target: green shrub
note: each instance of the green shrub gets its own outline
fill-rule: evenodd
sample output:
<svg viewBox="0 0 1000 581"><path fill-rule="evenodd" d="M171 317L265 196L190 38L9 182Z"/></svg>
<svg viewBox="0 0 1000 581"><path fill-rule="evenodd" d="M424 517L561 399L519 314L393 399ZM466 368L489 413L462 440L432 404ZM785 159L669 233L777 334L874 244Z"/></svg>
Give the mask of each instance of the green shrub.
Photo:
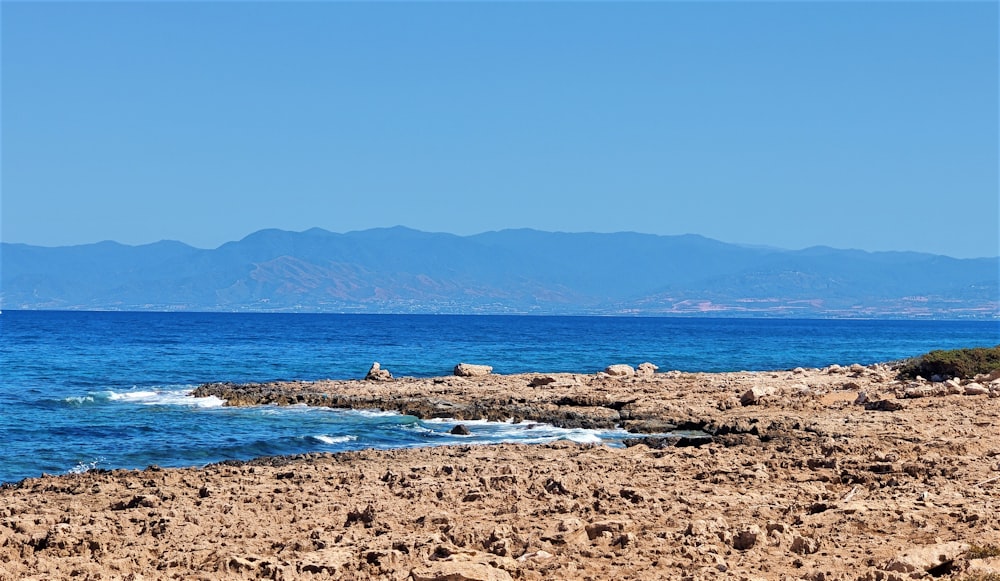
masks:
<svg viewBox="0 0 1000 581"><path fill-rule="evenodd" d="M977 348L953 350L936 350L916 358L904 362L899 371L899 377L903 379L912 379L919 375L925 378L929 378L934 375L951 378L971 378L978 374L991 372L1000 368L1000 345L990 348Z"/></svg>
<svg viewBox="0 0 1000 581"><path fill-rule="evenodd" d="M971 559L985 559L1000 556L1000 547L993 545L986 545L982 546L974 545L968 550L967 557Z"/></svg>

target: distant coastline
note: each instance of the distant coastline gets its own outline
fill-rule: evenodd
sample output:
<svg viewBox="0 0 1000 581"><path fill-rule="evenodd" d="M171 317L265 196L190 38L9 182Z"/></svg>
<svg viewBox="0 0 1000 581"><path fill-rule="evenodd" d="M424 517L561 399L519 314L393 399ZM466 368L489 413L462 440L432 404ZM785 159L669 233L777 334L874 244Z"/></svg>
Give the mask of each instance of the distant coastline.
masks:
<svg viewBox="0 0 1000 581"><path fill-rule="evenodd" d="M469 236L427 233L399 227L338 234L317 229L300 232L265 230L208 251L173 241L130 247L112 242L53 248L2 243L3 269L0 278L0 309L423 314L479 314L880 319L1000 319L1000 258L956 259L937 255L900 252L875 253L819 247L795 251L729 244L694 235L659 236L628 233L606 234L569 234L514 229Z"/></svg>
<svg viewBox="0 0 1000 581"><path fill-rule="evenodd" d="M568 311L560 312L520 311L513 310L477 311L437 309L416 309L408 311L351 309L329 310L308 309L291 307L271 310L249 308L241 309L214 309L203 307L195 308L173 305L120 308L100 308L68 306L55 308L7 308L8 312L142 313L235 314L265 315L270 314L408 316L472 316L559 317L637 318L710 319L731 320L750 319L754 320L823 321L978 321L986 323L1000 320L1000 312L969 313L963 310L955 314L948 312L928 314L908 314L892 313L878 314L828 313L815 315L787 312L750 312L721 310L713 312L672 312L668 313L591 311L585 312Z"/></svg>

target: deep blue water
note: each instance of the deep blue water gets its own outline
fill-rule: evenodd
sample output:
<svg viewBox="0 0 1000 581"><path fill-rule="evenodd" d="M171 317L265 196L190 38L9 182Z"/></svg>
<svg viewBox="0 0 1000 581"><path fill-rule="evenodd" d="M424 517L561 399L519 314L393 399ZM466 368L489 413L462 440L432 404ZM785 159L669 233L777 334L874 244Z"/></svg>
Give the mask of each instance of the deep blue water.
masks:
<svg viewBox="0 0 1000 581"><path fill-rule="evenodd" d="M714 371L781 369L896 360L931 350L1000 345L1000 321L899 321L486 316L61 312L5 311L0 316L0 482L96 467L187 466L273 454L513 440L537 442L565 438L587 441L617 441L623 434L477 422L470 437L448 435L452 422L427 422L401 415L303 408L224 408L216 401L186 397L188 391L202 382L362 377L374 360L397 376L446 376L457 362L488 363L499 373L539 371L594 372L612 363L655 362L661 370Z"/></svg>

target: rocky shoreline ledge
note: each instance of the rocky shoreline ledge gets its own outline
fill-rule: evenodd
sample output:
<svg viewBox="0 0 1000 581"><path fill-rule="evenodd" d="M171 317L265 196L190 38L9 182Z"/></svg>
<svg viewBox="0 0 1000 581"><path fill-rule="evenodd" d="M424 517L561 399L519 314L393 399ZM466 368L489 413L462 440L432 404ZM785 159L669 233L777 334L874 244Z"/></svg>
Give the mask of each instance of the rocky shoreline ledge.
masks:
<svg viewBox="0 0 1000 581"><path fill-rule="evenodd" d="M566 427L622 427L638 434L627 448L575 444L463 446L270 458L185 469L120 470L28 479L0 489L0 579L307 579L311 578L449 580L570 579L778 579L898 581L915 578L1000 579L1000 376L948 381L899 381L890 365L711 374L612 369L600 374L477 374L424 379L380 377L369 380L203 385L194 395L223 397L230 405L301 404L401 411L421 417L539 421ZM676 440L646 436L674 428L700 429L710 436L678 447Z"/></svg>

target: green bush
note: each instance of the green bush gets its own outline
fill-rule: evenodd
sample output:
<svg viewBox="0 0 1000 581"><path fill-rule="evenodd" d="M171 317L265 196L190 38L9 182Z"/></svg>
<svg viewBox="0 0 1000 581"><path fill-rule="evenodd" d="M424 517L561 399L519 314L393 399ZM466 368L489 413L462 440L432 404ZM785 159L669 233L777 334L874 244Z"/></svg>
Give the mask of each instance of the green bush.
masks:
<svg viewBox="0 0 1000 581"><path fill-rule="evenodd" d="M972 545L967 553L967 557L971 559L985 559L1000 556L1000 547L993 545Z"/></svg>
<svg viewBox="0 0 1000 581"><path fill-rule="evenodd" d="M904 362L899 371L899 377L903 379L912 379L918 376L929 378L934 375L950 378L971 378L978 374L991 372L1000 368L1000 345L990 348L977 348L953 350L936 350L916 358Z"/></svg>

